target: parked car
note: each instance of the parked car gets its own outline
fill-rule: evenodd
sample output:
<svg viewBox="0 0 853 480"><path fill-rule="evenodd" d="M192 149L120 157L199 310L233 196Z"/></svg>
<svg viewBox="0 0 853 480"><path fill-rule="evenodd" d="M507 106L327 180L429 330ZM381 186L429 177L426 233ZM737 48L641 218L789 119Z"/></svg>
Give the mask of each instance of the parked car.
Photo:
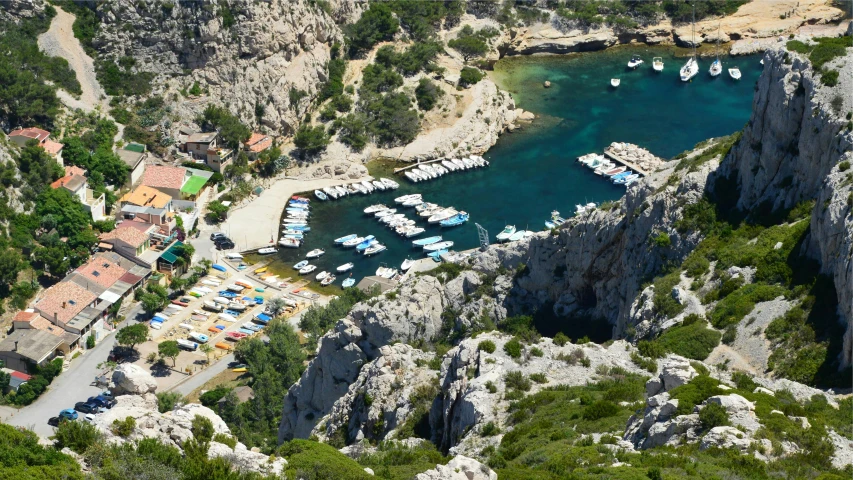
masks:
<svg viewBox="0 0 853 480"><path fill-rule="evenodd" d="M214 240L214 242L217 238L224 237L226 236L223 233L219 232L215 232L210 235L210 240Z"/></svg>
<svg viewBox="0 0 853 480"><path fill-rule="evenodd" d="M220 243L224 241L230 241L231 239L224 235L220 235L213 239L214 244L215 243Z"/></svg>
<svg viewBox="0 0 853 480"><path fill-rule="evenodd" d="M78 418L78 414L76 410L74 409L64 409L59 413L59 417L62 419L69 420L75 420Z"/></svg>
<svg viewBox="0 0 853 480"><path fill-rule="evenodd" d="M99 407L107 408L108 409L113 407L117 402L113 399L108 399L104 397L99 395L100 396L94 396L89 398L86 403L97 405Z"/></svg>
<svg viewBox="0 0 853 480"><path fill-rule="evenodd" d="M95 416L92 414L86 414L85 416L84 414L83 420L90 423L94 423L95 419Z"/></svg>
<svg viewBox="0 0 853 480"><path fill-rule="evenodd" d="M65 420L60 417L56 416L57 417L52 417L47 421L48 425L56 427L60 426L59 425L60 420Z"/></svg>
<svg viewBox="0 0 853 480"><path fill-rule="evenodd" d="M224 241L216 244L217 249L220 250L227 250L235 248L235 244L229 240L230 241Z"/></svg>
<svg viewBox="0 0 853 480"><path fill-rule="evenodd" d="M110 390L104 390L99 396L103 397L106 399L110 400L114 400L114 398Z"/></svg>
<svg viewBox="0 0 853 480"><path fill-rule="evenodd" d="M85 402L79 402L75 404L74 409L75 410L82 413L99 413L100 407L94 404Z"/></svg>

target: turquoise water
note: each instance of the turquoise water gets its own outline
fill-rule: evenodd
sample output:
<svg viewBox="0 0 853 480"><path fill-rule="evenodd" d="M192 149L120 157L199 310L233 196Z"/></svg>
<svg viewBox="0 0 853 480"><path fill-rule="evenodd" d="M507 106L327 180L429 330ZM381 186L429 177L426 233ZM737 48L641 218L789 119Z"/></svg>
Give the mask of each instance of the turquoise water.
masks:
<svg viewBox="0 0 853 480"><path fill-rule="evenodd" d="M469 212L472 220L463 226L444 229L432 224L417 238L438 235L455 242L454 250L463 250L479 246L475 221L487 229L492 240L509 223L520 229L541 230L554 208L569 216L578 202L615 200L623 195L625 187L615 186L576 162L576 157L591 152L599 152L613 141L633 142L666 159L710 137L727 135L741 128L750 116L753 87L761 71L760 56L724 58L724 73L713 80L707 73L711 60L700 60L700 72L691 83L681 83L677 72L685 60L673 57L675 49L632 47L568 57L526 57L505 59L497 64L493 77L500 86L513 94L518 107L534 112L538 118L531 126L504 136L484 157L492 163L488 168L452 173L431 181L414 184L403 177L395 178L402 186L396 191L352 196L336 201L312 201L311 231L302 248L281 250L280 259L290 265L301 260L310 249L323 248L327 254L311 262L320 270L331 270L347 262L356 263L351 275L357 280L374 273L382 263L397 268L406 257L422 258L424 252L370 216L363 214L363 208L379 202L391 206L395 197L419 191L427 201ZM352 233L376 236L389 250L369 258L333 245L333 239ZM632 53L640 53L647 63L632 72L624 67ZM729 78L725 69L734 64L739 65L744 76L738 83ZM652 56L663 56L666 68L660 75L651 69ZM423 227L428 224L409 209L397 206L399 213L406 213ZM612 76L623 80L617 90L608 86ZM547 90L542 85L546 79L553 85ZM345 276L338 276L337 286Z"/></svg>

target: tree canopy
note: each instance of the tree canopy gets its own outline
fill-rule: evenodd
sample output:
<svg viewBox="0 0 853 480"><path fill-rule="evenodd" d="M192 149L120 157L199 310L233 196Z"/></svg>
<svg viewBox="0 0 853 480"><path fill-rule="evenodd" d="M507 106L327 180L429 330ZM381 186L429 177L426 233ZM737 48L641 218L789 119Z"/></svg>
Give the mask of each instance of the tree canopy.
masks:
<svg viewBox="0 0 853 480"><path fill-rule="evenodd" d="M143 323L136 324L124 327L118 330L116 334L116 340L120 345L127 346L134 350L137 344L145 342L148 336L148 326Z"/></svg>
<svg viewBox="0 0 853 480"><path fill-rule="evenodd" d="M378 42L390 40L399 30L399 22L394 16L390 8L387 4L379 2L373 2L357 21L347 28L348 44L351 57L358 56L369 50Z"/></svg>

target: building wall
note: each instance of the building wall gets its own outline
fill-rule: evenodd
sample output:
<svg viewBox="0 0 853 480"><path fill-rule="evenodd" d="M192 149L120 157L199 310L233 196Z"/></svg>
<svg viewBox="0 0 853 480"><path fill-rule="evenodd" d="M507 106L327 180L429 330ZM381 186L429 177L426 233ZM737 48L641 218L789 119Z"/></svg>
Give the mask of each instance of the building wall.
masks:
<svg viewBox="0 0 853 480"><path fill-rule="evenodd" d="M145 171L145 167L146 165L144 159L130 172L130 185L135 186L139 183Z"/></svg>

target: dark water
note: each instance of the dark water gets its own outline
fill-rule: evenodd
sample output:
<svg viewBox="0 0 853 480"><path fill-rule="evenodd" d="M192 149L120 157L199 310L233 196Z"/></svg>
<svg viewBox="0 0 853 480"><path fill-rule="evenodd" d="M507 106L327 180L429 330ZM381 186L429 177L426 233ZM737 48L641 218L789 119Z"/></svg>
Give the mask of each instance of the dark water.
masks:
<svg viewBox="0 0 853 480"><path fill-rule="evenodd" d="M575 161L578 156L601 150L615 140L637 144L664 158L670 158L706 138L730 134L744 126L750 115L754 84L761 72L760 56L723 58L724 73L713 80L708 74L711 59L700 59L700 73L689 83L680 82L677 71L686 60L674 57L675 49L633 47L568 57L522 57L499 61L493 76L500 86L513 94L518 107L534 112L538 118L531 127L504 136L484 157L492 163L488 168L452 173L435 180L413 184L403 177L394 178L402 185L397 191L352 196L336 201L312 201L311 232L299 250L284 249L278 256L289 266L298 261L311 249L324 248L327 254L311 262L319 267L314 274L353 261L356 265L351 275L357 280L374 273L382 263L397 268L406 257L422 258L425 253L364 212L363 208L379 202L391 206L395 197L414 192L421 192L426 201L470 212L471 221L459 227L443 228L431 224L418 238L439 235L455 242L454 250L463 250L479 246L475 221L487 229L492 240L509 223L520 229L541 230L554 208L568 217L577 203L609 201L623 196L624 187L614 186ZM376 236L389 250L369 258L334 245L333 239L352 233ZM647 62L634 72L624 67L632 53L640 53ZM659 74L651 69L652 56L664 57L665 71ZM728 77L727 68L739 64L744 78L737 82ZM397 206L399 213L406 213L423 227L428 225L410 209ZM608 86L612 76L622 80L618 90ZM553 85L547 90L542 85L546 79ZM339 275L335 284L339 285L345 276Z"/></svg>

